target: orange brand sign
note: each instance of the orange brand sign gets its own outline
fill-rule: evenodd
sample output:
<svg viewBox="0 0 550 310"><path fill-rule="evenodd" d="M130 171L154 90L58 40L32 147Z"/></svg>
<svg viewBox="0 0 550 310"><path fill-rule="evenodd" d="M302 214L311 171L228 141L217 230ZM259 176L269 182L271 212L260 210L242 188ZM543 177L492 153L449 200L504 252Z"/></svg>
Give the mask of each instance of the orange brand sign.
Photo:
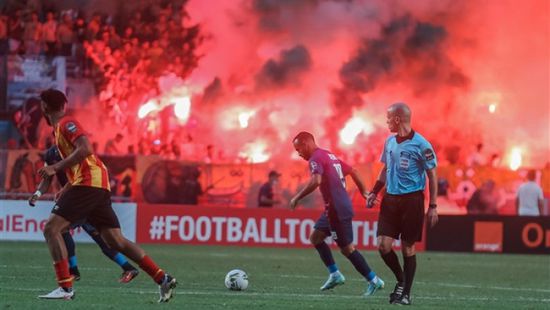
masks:
<svg viewBox="0 0 550 310"><path fill-rule="evenodd" d="M474 252L502 252L503 246L503 222L475 222L474 229Z"/></svg>

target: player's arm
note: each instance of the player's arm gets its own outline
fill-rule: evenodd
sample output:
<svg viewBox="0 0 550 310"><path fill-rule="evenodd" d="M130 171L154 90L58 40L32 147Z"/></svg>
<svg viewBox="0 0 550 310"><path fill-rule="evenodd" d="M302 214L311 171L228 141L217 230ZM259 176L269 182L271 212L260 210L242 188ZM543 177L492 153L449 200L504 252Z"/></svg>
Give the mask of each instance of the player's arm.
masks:
<svg viewBox="0 0 550 310"><path fill-rule="evenodd" d="M312 173L310 180L307 185L296 194L290 201L290 207L293 211L295 209L298 202L303 198L311 193L320 185L322 180L322 176L320 174L314 173L313 175Z"/></svg>
<svg viewBox="0 0 550 310"><path fill-rule="evenodd" d="M34 207L36 203L40 196L47 192L51 184L53 177L48 177L42 179L37 188L37 189L29 199L28 201L30 206Z"/></svg>
<svg viewBox="0 0 550 310"><path fill-rule="evenodd" d="M368 191L367 191L363 181L357 169L353 168L349 174L353 180L356 186L359 190L360 191L362 196L366 199L368 195Z"/></svg>
<svg viewBox="0 0 550 310"><path fill-rule="evenodd" d="M59 171L63 171L81 162L87 157L93 153L93 149L89 140L84 134L76 139L74 143L76 147L74 151L68 156L64 159L58 162L51 166L45 166L39 170L39 174L44 178L55 175L55 173Z"/></svg>
<svg viewBox="0 0 550 310"><path fill-rule="evenodd" d="M433 227L438 222L437 205L437 178L436 167L427 170L426 173L428 177L429 195L429 206L427 214L430 227Z"/></svg>
<svg viewBox="0 0 550 310"><path fill-rule="evenodd" d="M372 208L380 191L384 188L386 181L386 175L387 167L384 163L384 165L380 172L379 173L377 180L372 190L368 193L366 198L367 200L367 208Z"/></svg>

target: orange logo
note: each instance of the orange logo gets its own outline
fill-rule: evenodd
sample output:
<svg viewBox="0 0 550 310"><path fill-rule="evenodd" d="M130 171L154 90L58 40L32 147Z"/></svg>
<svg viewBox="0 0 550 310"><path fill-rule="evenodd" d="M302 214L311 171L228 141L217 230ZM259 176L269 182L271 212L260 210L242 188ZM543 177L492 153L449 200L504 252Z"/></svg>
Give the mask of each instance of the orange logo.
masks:
<svg viewBox="0 0 550 310"><path fill-rule="evenodd" d="M474 229L474 252L502 252L503 226L503 222L475 222Z"/></svg>

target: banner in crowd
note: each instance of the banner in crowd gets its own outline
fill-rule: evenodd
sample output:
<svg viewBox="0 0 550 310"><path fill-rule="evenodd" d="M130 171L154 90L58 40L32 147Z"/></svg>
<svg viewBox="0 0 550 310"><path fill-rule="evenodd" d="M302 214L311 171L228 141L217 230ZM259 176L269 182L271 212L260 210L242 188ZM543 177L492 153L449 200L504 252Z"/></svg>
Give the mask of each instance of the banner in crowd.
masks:
<svg viewBox="0 0 550 310"><path fill-rule="evenodd" d="M44 241L43 233L44 227L54 205L53 201L38 201L36 207L29 207L27 200L0 200L0 240L33 241ZM124 235L128 240L136 241L136 224L137 220L135 203L114 203L113 208L118 217ZM92 242L92 240L81 227L73 230L73 236L76 241L88 242Z"/></svg>
<svg viewBox="0 0 550 310"><path fill-rule="evenodd" d="M5 191L12 194L23 193L31 193L35 191L41 180L37 172L44 164L44 151L34 149L30 150L25 149L21 150L12 150L0 153L0 168L5 164L6 169L0 172ZM108 168L109 173L112 196L125 197L133 197L136 168L135 163L135 156L99 156ZM54 182L49 192L54 193L59 189L58 182ZM16 196L12 195L15 199Z"/></svg>
<svg viewBox="0 0 550 310"><path fill-rule="evenodd" d="M8 87L7 91L8 103L14 108L20 107L30 98L39 96L39 90L50 88L65 90L66 86L66 61L64 57L56 57L51 60L49 60L44 57L40 58L34 57L23 57L19 55L12 55L8 57L7 66L7 70L8 74L7 79Z"/></svg>
<svg viewBox="0 0 550 310"><path fill-rule="evenodd" d="M274 168L268 163L258 164L208 164L188 161L166 160L159 156L141 156L100 156L110 171L114 196L127 197L133 201L157 204L190 204L190 200L202 204L253 208L257 206L257 196L261 185L268 181L268 172ZM490 195L495 205L483 213L515 215L515 202L517 188L525 179L526 170L515 171L485 167L467 168L460 166L443 166L438 168L439 187L438 202L440 214L467 214L466 205L474 193L484 182L493 181L496 186ZM4 191L11 193L29 193L34 191L39 181L35 171L42 166L41 152L34 150L10 150L7 154L5 171L0 171L0 176L4 181ZM307 184L309 177L307 165L300 161L290 161L286 164L276 168L281 175L278 184L273 187L276 198L286 205L292 196ZM380 164L362 164L356 166L369 188L373 184L380 168ZM537 183L541 185L546 196L550 195L550 169L537 170ZM352 184L348 188L355 210L362 210L364 206L364 199ZM301 202L307 209L323 207L321 198L317 191ZM203 191L198 190L199 185Z"/></svg>
<svg viewBox="0 0 550 310"><path fill-rule="evenodd" d="M440 216L438 225L427 231L426 249L438 251L479 252L508 253L543 254L550 254L550 217L492 216Z"/></svg>
<svg viewBox="0 0 550 310"><path fill-rule="evenodd" d="M254 208L223 208L211 207L140 204L138 209L137 240L140 243L229 245L248 246L283 247L311 247L309 237L316 221L321 214L322 210L297 210ZM353 222L354 242L359 249L373 250L377 249L376 233L377 229L377 213L372 211L357 212ZM424 250L424 242L417 244L417 249ZM327 241L333 242L329 237Z"/></svg>

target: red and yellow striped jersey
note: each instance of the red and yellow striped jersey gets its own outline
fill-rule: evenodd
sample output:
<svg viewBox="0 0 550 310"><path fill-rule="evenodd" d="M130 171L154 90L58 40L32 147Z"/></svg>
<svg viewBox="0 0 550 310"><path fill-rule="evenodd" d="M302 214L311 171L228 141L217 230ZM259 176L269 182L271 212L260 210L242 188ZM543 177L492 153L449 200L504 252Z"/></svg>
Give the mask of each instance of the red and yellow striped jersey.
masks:
<svg viewBox="0 0 550 310"><path fill-rule="evenodd" d="M108 174L106 166L102 162L95 154L91 154L81 162L69 168L65 171L71 185L88 186L105 189L110 191L110 187ZM58 123L54 130L55 142L59 150L61 157L65 158L75 151L76 147L75 142L78 138L86 134L80 124L73 118L69 116L64 116Z"/></svg>

